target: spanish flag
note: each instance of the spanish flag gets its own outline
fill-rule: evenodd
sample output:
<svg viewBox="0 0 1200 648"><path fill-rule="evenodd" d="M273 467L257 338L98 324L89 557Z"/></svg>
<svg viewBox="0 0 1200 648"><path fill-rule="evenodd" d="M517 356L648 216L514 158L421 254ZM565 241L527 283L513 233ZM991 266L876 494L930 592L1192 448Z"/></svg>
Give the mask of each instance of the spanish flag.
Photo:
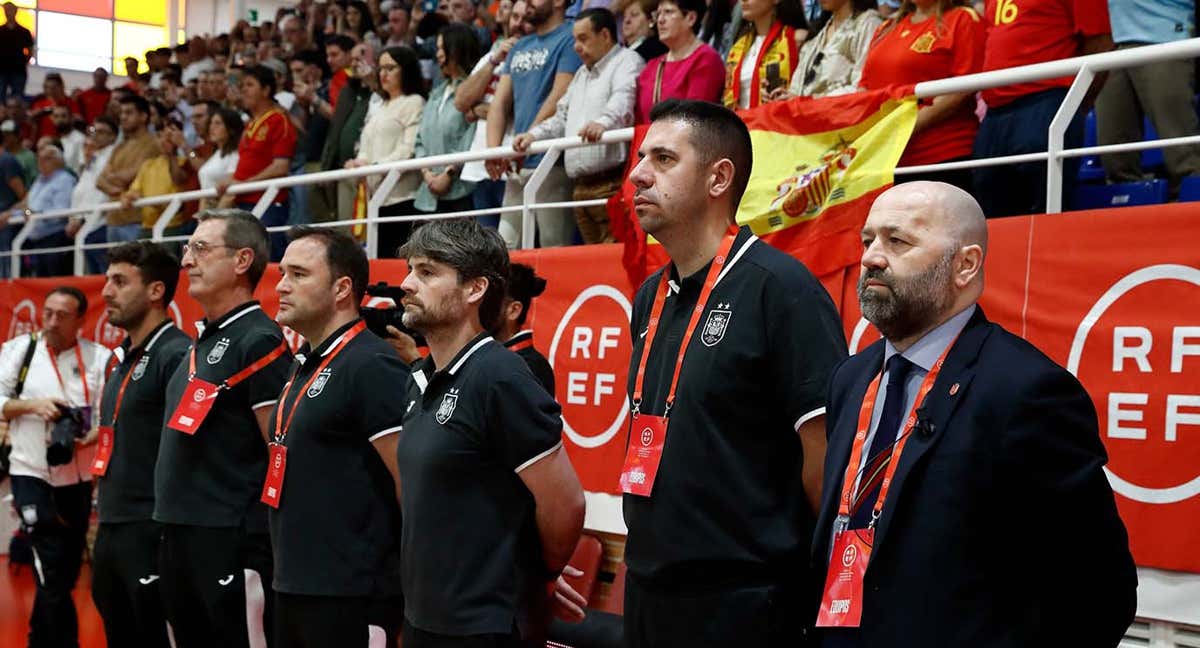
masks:
<svg viewBox="0 0 1200 648"><path fill-rule="evenodd" d="M822 277L858 263L861 255L860 230L874 198L893 184L894 170L916 122L917 104L910 86L817 99L802 98L772 103L739 113L750 129L754 158L750 180L736 216L739 224L747 225L765 241L803 261L815 276ZM633 184L626 182L622 192L609 201L609 210L614 236L625 244L623 261L634 285L639 285L650 269L667 261L664 251L643 233L632 210ZM631 149L636 152L647 127L638 127ZM637 155L631 155L630 171L637 162Z"/></svg>

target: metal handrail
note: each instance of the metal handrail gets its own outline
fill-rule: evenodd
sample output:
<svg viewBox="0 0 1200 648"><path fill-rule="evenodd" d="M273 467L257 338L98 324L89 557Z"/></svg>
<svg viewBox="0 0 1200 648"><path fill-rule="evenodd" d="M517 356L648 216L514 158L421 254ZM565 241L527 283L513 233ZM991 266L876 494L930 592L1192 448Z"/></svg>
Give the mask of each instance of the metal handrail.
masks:
<svg viewBox="0 0 1200 648"><path fill-rule="evenodd" d="M1069 149L1062 148L1064 134L1097 73L1177 59L1200 57L1200 38L1184 40L919 83L914 86L915 97L923 98L946 94L975 92L995 87L1075 75L1075 79L1050 126L1048 151L1043 152L897 168L896 175L974 168L1050 160L1047 171L1047 213L1061 212L1062 160L1073 157L1199 144L1200 136L1194 136ZM512 157L516 155L508 146L404 160L353 168L318 172L231 185L225 193L232 195L265 192L251 211L260 218L278 192L287 188L381 175L385 176L368 201L367 218L315 224L321 226L367 225L367 252L372 259L377 256L378 224L516 212L523 214L522 247L532 247L535 230L533 210L540 208L562 208L603 204L603 200L575 201L540 204L532 202L545 176L564 150L592 145L576 136L533 142L524 156L545 154L525 188L523 205L490 209L379 218L378 213L401 173L438 166ZM14 277L20 275L19 255L54 252L60 249L21 250L34 220L86 215L85 223L75 238L75 273L84 274L84 250L111 247L118 243L86 244L86 235L95 229L105 213L123 208L119 202L108 202L95 205L33 214L28 219L14 218L11 223L24 223L9 252L0 252L0 257L9 256ZM166 205L152 231L151 240L177 240L184 237L164 237L165 228L184 202L218 197L216 190L208 189L142 198L133 202L133 207ZM623 128L605 132L598 143L605 144L630 142L635 129ZM277 231L287 226L268 228Z"/></svg>

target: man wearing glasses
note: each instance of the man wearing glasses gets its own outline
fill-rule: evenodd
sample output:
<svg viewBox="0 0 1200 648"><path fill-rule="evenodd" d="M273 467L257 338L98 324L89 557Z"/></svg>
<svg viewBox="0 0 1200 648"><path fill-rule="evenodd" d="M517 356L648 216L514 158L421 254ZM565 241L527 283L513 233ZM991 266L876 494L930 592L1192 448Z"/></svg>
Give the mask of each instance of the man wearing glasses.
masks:
<svg viewBox="0 0 1200 648"><path fill-rule="evenodd" d="M115 148L118 129L116 122L106 115L99 115L86 132L83 153L83 164L79 172L79 179L72 192L71 207L76 208L108 202L109 197L96 186L96 182L101 172L106 166ZM85 250L88 272L94 274L104 273L107 267L107 260L104 249ZM73 239L81 229L86 219L85 215L71 217L66 228L67 235ZM85 244L103 243L107 240L105 227L101 226L86 235Z"/></svg>
<svg viewBox="0 0 1200 648"><path fill-rule="evenodd" d="M253 215L239 209L202 211L198 227L184 247L182 266L188 275L188 294L200 304L206 318L196 324L199 334L191 352L171 378L166 389L167 415L156 466L154 519L164 525L159 567L165 611L178 647L242 648L265 641L263 630L271 624L268 588L274 574L265 508L259 501L267 466L266 434L269 417L286 379L292 358L279 327L252 297L265 269L270 249L265 228Z"/></svg>

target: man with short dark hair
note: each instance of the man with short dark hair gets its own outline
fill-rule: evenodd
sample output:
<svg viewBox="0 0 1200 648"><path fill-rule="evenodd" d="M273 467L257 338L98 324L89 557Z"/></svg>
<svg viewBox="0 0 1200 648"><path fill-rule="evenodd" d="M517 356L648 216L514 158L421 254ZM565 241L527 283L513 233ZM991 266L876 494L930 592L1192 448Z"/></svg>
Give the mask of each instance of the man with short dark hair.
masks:
<svg viewBox="0 0 1200 648"><path fill-rule="evenodd" d="M633 648L672 646L770 646L796 642L806 628L803 616L780 611L801 609L814 575L809 573L809 545L818 502L825 441L825 389L830 371L847 355L841 322L827 291L800 262L757 239L748 227L737 227L735 215L751 174L752 152L749 130L736 114L717 103L669 99L655 106L630 179L635 187L635 210L642 228L661 242L672 263L647 278L635 296L631 325L633 345L628 380L632 419L628 452L620 479L628 538L626 549L625 642Z"/></svg>
<svg viewBox="0 0 1200 648"><path fill-rule="evenodd" d="M274 71L262 66L255 66L244 71L240 86L241 103L252 118L245 128L238 147L239 159L232 178L217 184L217 194L222 197L230 184L255 182L288 175L291 158L295 150L297 139L296 130L287 114L275 101L276 77ZM280 191L272 203L261 216L262 223L268 227L284 225L288 221L287 191ZM264 192L256 192L248 194L240 194L223 201L223 205L233 204L244 210L252 210ZM275 262L281 257L286 246L286 233L277 232L270 235L271 248L269 258Z"/></svg>
<svg viewBox="0 0 1200 648"><path fill-rule="evenodd" d="M580 536L584 512L583 492L562 445L560 408L515 355L506 350L488 334L499 316L509 269L508 252L498 234L472 219L435 220L417 229L399 252L411 269L403 284L404 324L425 335L431 354L416 365L398 449L399 486L404 517L401 546L405 618L402 644L407 648L438 646L518 646L544 639L543 610L548 583L559 580Z"/></svg>
<svg viewBox="0 0 1200 648"><path fill-rule="evenodd" d="M65 106L71 115L78 115L80 111L78 104L74 99L66 95L63 77L58 72L52 72L47 74L43 82L44 94L34 100L30 107L31 117L37 125L37 137L56 136L56 125L51 116L55 106Z"/></svg>
<svg viewBox="0 0 1200 648"><path fill-rule="evenodd" d="M159 587L158 551L161 526L152 520L154 505L154 474L166 405L164 394L168 382L189 349L191 340L173 324L168 312L179 278L179 263L163 246L147 241L129 242L108 250L106 281L101 291L109 323L127 331L117 356L121 361L113 368L105 386L100 407L99 446L90 470L99 484L98 527L93 558L92 597L103 620L107 645L159 647L169 646Z"/></svg>
<svg viewBox="0 0 1200 648"><path fill-rule="evenodd" d="M106 113L108 105L112 95L112 90L107 87L108 77L108 71L102 67L98 67L92 72L93 86L78 93L77 98L82 116L86 124L91 125L97 117Z"/></svg>
<svg viewBox="0 0 1200 648"><path fill-rule="evenodd" d="M300 227L290 230L291 240L280 264L278 321L306 338L269 426L271 455L282 457L278 469L270 468L262 497L268 503L275 564L276 619L274 633L276 646L367 646L372 624L388 635L387 645L394 645L400 622L398 551L400 515L394 483L397 441L407 403L396 394L409 392L410 370L383 340L367 329L358 312L368 282L369 264L361 246L345 234L327 229ZM373 608L390 607L390 614L372 615Z"/></svg>
<svg viewBox="0 0 1200 648"><path fill-rule="evenodd" d="M495 337L507 348L515 353L525 361L530 370L551 396L555 397L555 379L553 370L546 358L533 345L533 331L524 328L533 299L541 295L546 287L546 280L536 275L532 267L518 263L511 263L505 298L502 304L499 322L496 327Z"/></svg>
<svg viewBox="0 0 1200 648"><path fill-rule="evenodd" d="M863 315L884 337L845 361L832 374L828 387L829 447L824 469L824 490L811 556L825 575L817 623L821 648L888 646L1068 646L1111 648L1119 645L1136 612L1137 575L1104 466L1106 460L1093 400L1074 376L1022 339L988 320L976 302L984 290L988 230L982 209L966 191L944 183L912 182L893 186L875 200L861 231L863 251L857 293ZM1062 528L1078 541L1059 546L1043 532Z"/></svg>
<svg viewBox="0 0 1200 648"><path fill-rule="evenodd" d="M34 53L35 41L30 31L23 26L19 25L16 18L19 8L12 2L5 2L3 6L6 22L0 26L0 102L14 96L23 98L27 77L28 64Z"/></svg>
<svg viewBox="0 0 1200 648"><path fill-rule="evenodd" d="M13 338L0 347L0 414L7 423L11 445L11 476L13 506L25 531L30 534L37 568L33 573L36 590L29 626L29 646L54 648L78 646L77 617L71 593L80 573L91 505L92 484L89 470L95 451L94 416L111 354L104 346L78 337L87 309L87 299L77 287L60 286L47 293L42 310L42 331ZM64 419L71 411L80 416L71 426ZM55 431L67 431L65 439Z"/></svg>
<svg viewBox="0 0 1200 648"><path fill-rule="evenodd" d="M196 324L200 332L186 363L182 361L165 388L167 411L155 474L155 520L164 524L159 566L166 615L178 647L239 648L259 644L272 621L272 563L265 507L259 500L267 465L268 421L286 377L291 356L281 330L252 296L266 268L270 244L262 222L243 210L209 210L198 215L199 224L186 245L182 265L189 278L188 294L200 304L206 319Z"/></svg>
<svg viewBox="0 0 1200 648"><path fill-rule="evenodd" d="M96 181L97 188L106 193L111 200L118 201L129 188L144 162L161 154L161 148L156 138L147 131L150 114L149 102L137 95L129 94L120 100L120 122L122 141L113 152ZM133 207L109 212L107 216L107 241L118 242L137 240L141 233L141 211Z"/></svg>
<svg viewBox="0 0 1200 648"><path fill-rule="evenodd" d="M83 162L84 134L75 128L75 117L67 106L57 105L52 108L51 119L54 125L56 137L62 145L67 168L78 177Z"/></svg>

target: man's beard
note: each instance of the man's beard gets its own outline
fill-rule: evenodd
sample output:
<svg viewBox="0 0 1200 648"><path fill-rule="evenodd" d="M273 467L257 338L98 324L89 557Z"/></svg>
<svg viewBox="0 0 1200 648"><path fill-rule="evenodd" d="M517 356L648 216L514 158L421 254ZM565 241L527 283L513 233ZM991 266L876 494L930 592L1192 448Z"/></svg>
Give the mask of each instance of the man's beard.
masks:
<svg viewBox="0 0 1200 648"><path fill-rule="evenodd" d="M950 249L938 262L919 274L907 279L898 279L886 271L879 269L865 270L860 277L857 288L861 311L865 319L875 325L884 337L890 340L900 340L918 333L936 321L953 299L950 289L952 268L955 251ZM889 290L870 290L865 284L869 279L884 283Z"/></svg>
<svg viewBox="0 0 1200 648"><path fill-rule="evenodd" d="M116 311L113 316L109 318L109 323L127 331L140 325L144 320L148 313L148 309L145 305L131 304L127 307Z"/></svg>
<svg viewBox="0 0 1200 648"><path fill-rule="evenodd" d="M419 308L413 312L406 308L402 317L402 321L405 326L427 336L439 328L455 322L460 318L462 304L457 303L453 294L447 294L437 304L430 304L423 301L418 303Z"/></svg>

